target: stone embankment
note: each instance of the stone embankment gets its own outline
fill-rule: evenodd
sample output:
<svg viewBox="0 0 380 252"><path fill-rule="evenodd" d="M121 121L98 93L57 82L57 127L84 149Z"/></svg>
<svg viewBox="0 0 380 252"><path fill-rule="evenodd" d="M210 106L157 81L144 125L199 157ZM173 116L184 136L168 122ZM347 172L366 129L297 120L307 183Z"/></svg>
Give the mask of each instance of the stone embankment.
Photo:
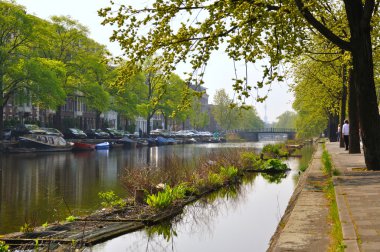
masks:
<svg viewBox="0 0 380 252"><path fill-rule="evenodd" d="M364 160L363 154L349 154L336 143L326 143L326 148L330 155L334 167L339 175L333 177L334 185L340 220L342 225L344 251L380 251L380 171L367 171ZM268 251L329 251L331 224L328 217L328 202L322 190L323 185L326 181L326 177L321 170L322 166L321 155L322 149L320 144L307 171L302 175L296 190L275 234L272 238L270 247Z"/></svg>

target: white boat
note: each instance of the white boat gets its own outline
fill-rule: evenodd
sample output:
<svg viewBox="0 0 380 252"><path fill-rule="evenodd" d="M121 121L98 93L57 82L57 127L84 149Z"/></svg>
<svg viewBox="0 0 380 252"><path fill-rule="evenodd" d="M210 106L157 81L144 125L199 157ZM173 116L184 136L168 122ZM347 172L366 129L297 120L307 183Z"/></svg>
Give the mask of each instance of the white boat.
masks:
<svg viewBox="0 0 380 252"><path fill-rule="evenodd" d="M104 142L102 143L96 144L95 147L97 150L102 150L111 148L110 147L110 146L109 142Z"/></svg>
<svg viewBox="0 0 380 252"><path fill-rule="evenodd" d="M18 142L18 144L16 148L14 148L16 152L18 148L27 150L40 151L69 151L72 149L73 145L69 143L64 139L60 136L55 135L35 134L30 134L28 135L20 136Z"/></svg>

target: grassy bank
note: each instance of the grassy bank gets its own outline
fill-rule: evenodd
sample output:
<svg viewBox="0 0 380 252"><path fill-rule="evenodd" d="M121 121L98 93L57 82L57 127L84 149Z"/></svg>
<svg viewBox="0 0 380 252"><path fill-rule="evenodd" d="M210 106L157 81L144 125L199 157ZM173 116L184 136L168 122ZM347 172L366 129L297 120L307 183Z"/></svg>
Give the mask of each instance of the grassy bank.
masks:
<svg viewBox="0 0 380 252"><path fill-rule="evenodd" d="M327 198L329 202L329 220L332 225L330 235L330 242L329 251L344 251L345 247L343 240L342 228L341 223L339 217L339 213L337 205L334 186L332 176L337 174L336 170L334 170L331 160L331 158L324 145L323 146L324 150L322 154L323 170L326 175L328 175L328 182L324 189Z"/></svg>

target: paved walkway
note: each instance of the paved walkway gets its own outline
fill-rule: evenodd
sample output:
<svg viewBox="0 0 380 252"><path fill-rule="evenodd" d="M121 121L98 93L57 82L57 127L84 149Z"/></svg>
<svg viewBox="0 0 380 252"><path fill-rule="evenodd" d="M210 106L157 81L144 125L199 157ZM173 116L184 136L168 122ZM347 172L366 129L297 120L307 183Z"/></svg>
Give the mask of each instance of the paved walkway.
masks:
<svg viewBox="0 0 380 252"><path fill-rule="evenodd" d="M370 251L380 251L380 171L367 171L366 168L363 154L349 154L336 143L326 143L326 148L331 156L334 167L341 173L337 176L334 176L334 183L340 218L342 225L344 243L346 246L345 252ZM320 144L307 171L302 177L293 196L293 202L290 202L286 213L275 235L272 239L271 245L268 251L328 251L330 226L328 219L328 212L327 201L324 194L321 190L325 177L321 171L322 164L320 159L322 150Z"/></svg>
<svg viewBox="0 0 380 252"><path fill-rule="evenodd" d="M334 177L334 182L337 200L342 227L344 243L347 247L345 251L380 251L380 171L365 171L365 164L363 154L350 154L342 148L339 148L338 143L326 143L326 147L332 158L334 166L340 172L339 176Z"/></svg>
<svg viewBox="0 0 380 252"><path fill-rule="evenodd" d="M271 245L268 251L319 251L323 252L328 250L329 240L329 226L327 225L328 215L328 202L323 191L323 187L326 183L327 178L321 171L322 165L321 161L322 145L319 145L309 167L301 177L297 187L294 193L284 216L275 235L272 238ZM284 225L283 230L280 226Z"/></svg>

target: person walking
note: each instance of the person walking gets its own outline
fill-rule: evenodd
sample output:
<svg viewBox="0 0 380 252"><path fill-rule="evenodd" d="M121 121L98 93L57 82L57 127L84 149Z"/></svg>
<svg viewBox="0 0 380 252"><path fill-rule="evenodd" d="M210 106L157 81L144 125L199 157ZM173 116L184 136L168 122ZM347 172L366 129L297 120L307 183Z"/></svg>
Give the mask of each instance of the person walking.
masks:
<svg viewBox="0 0 380 252"><path fill-rule="evenodd" d="M349 121L347 120L345 120L343 125L342 128L342 133L344 138L345 148L347 150L348 150L349 144Z"/></svg>

